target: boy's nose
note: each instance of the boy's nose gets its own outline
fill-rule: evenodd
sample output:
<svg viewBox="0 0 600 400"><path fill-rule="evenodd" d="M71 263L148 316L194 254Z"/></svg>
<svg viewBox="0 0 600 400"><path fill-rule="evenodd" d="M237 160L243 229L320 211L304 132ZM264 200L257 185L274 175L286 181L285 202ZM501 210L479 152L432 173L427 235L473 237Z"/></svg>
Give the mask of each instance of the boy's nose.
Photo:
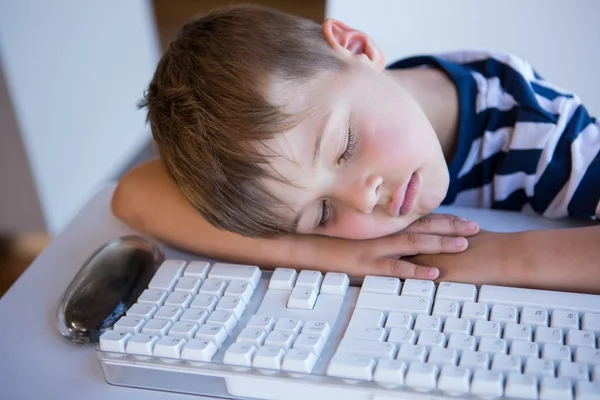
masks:
<svg viewBox="0 0 600 400"><path fill-rule="evenodd" d="M365 213L369 213L373 211L374 207L377 205L379 198L379 189L383 181L383 177L376 175L369 175L366 179L355 182L355 185L352 185L348 194L349 205L358 211Z"/></svg>

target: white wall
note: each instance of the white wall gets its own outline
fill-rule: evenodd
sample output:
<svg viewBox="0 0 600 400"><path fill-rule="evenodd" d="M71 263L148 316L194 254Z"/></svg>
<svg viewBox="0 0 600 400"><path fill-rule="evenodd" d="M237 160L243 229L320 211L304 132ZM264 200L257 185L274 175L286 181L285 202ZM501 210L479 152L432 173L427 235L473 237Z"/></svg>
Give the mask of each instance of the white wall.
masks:
<svg viewBox="0 0 600 400"><path fill-rule="evenodd" d="M447 1L443 0L327 0L326 16L339 19L369 34L383 50L388 61L409 55L440 51L467 49L482 49L510 52L527 59L543 77L579 95L593 115L600 116L600 2L596 0L565 1L561 0L504 0L500 1L458 0Z"/></svg>
<svg viewBox="0 0 600 400"><path fill-rule="evenodd" d="M150 79L159 57L159 48L150 0L52 0L0 0L0 57L12 103L39 196L43 213L50 232L56 232L61 229L94 191L98 185L116 174L147 141L149 136L145 121L145 112L136 110L136 105Z"/></svg>

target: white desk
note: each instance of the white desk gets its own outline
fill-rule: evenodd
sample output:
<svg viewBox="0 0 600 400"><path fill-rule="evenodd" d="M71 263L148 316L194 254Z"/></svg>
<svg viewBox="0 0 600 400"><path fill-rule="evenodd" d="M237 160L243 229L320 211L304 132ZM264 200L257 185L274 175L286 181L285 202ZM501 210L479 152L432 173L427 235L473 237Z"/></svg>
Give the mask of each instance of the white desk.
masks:
<svg viewBox="0 0 600 400"><path fill-rule="evenodd" d="M0 301L0 400L63 399L121 399L125 400L148 399L199 399L193 396L113 386L105 382L94 349L95 345L79 346L62 337L57 330L56 310L60 297L80 267L95 250L109 240L133 232L114 218L110 211L110 201L115 185L110 184L100 190L82 209L65 229L50 244L19 279ZM515 213L443 207L442 211L455 213L478 221L484 229L500 231L516 231L529 229L573 226L572 222L547 220ZM188 257L190 256L161 245L167 257Z"/></svg>

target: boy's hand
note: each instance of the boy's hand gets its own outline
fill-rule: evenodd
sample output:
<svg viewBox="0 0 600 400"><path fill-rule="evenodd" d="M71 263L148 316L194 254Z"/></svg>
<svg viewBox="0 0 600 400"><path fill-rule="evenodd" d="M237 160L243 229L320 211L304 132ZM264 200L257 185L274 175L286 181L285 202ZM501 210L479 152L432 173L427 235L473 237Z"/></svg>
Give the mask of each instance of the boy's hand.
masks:
<svg viewBox="0 0 600 400"><path fill-rule="evenodd" d="M444 214L431 214L416 221L404 230L391 236L366 240L351 240L332 238L333 243L325 246L320 246L327 256L335 254L335 258L322 268L325 272L329 270L343 271L353 277L363 277L367 275L393 276L403 278L436 279L439 275L439 270L434 267L421 265L402 259L402 257L423 254L459 253L467 249L468 243L464 236L470 236L476 234L479 230L478 224L470 222L455 216ZM329 252L333 249L338 250Z"/></svg>

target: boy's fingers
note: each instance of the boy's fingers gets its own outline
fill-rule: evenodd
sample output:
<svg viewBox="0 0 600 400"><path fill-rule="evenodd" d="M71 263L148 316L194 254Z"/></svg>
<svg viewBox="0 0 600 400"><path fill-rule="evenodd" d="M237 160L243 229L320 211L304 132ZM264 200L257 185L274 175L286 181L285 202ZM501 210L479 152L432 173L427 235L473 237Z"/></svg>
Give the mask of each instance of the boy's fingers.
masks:
<svg viewBox="0 0 600 400"><path fill-rule="evenodd" d="M401 259L387 259L382 260L381 264L373 274L380 275L398 277L404 279L427 279L431 280L436 279L439 275L439 271L437 268L431 267L420 266Z"/></svg>
<svg viewBox="0 0 600 400"><path fill-rule="evenodd" d="M402 233L423 233L439 235L444 235L467 236L473 235L479 232L479 225L475 222L466 220L457 216L446 214L430 214L417 220L402 231Z"/></svg>
<svg viewBox="0 0 600 400"><path fill-rule="evenodd" d="M413 233L405 233L400 235L392 236L380 239L384 247L377 250L380 254L384 254L390 256L408 256L420 254L456 253L464 251L468 246L468 241L463 237L444 236L436 235Z"/></svg>

